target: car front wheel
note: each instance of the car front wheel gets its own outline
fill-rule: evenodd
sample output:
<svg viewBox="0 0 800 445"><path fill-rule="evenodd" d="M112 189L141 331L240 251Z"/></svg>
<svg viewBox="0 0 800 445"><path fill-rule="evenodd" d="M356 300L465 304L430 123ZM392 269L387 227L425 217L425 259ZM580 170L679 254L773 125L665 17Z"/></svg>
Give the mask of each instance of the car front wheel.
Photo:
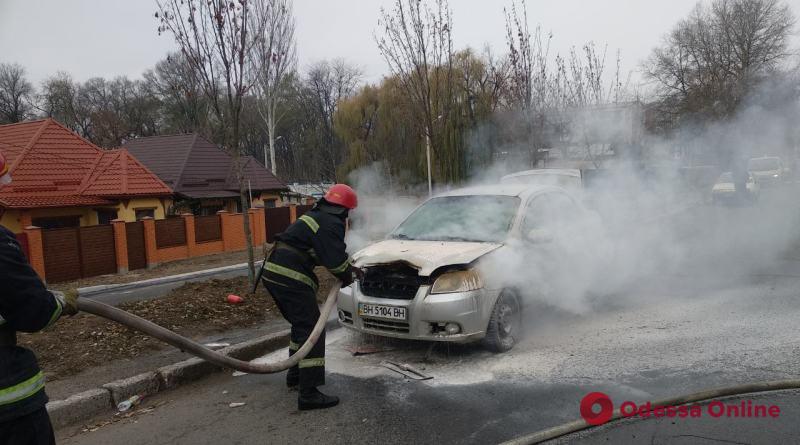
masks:
<svg viewBox="0 0 800 445"><path fill-rule="evenodd" d="M505 292L500 296L495 304L487 327L486 336L483 341L485 347L492 352L505 352L511 349L519 339L521 334L521 312L517 299Z"/></svg>

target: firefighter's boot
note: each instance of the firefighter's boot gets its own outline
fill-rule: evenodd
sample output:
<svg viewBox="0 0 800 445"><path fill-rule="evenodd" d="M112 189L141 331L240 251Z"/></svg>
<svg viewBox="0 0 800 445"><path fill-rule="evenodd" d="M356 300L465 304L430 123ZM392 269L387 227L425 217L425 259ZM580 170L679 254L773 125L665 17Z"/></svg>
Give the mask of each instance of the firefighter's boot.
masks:
<svg viewBox="0 0 800 445"><path fill-rule="evenodd" d="M338 405L339 401L339 398L335 396L329 396L322 393L316 387L305 389L300 389L300 394L298 400L298 410L308 410L329 408Z"/></svg>

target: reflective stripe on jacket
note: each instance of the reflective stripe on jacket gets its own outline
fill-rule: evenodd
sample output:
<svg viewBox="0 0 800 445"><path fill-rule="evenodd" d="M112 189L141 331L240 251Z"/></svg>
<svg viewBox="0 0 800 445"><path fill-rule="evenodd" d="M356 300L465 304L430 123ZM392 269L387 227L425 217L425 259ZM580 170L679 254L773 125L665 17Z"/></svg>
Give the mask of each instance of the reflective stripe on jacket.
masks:
<svg viewBox="0 0 800 445"><path fill-rule="evenodd" d="M344 240L346 216L338 209L323 203L316 206L301 216L283 232L276 236L277 240L290 246L290 248L281 248L280 244L276 247L265 266L264 278L274 283L289 285L300 282L316 290L319 285L313 268L318 265L325 267L338 278L348 285L351 281L348 271L351 265Z"/></svg>

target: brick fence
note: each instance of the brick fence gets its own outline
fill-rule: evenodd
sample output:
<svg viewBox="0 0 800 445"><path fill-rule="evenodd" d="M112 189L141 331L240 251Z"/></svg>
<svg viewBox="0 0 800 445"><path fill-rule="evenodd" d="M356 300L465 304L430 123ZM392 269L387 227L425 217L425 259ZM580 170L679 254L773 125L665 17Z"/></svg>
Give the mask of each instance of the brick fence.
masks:
<svg viewBox="0 0 800 445"><path fill-rule="evenodd" d="M112 257L105 260L105 264L112 264L115 258L117 273L124 273L133 268L141 267L141 258L142 230L144 245L144 267L151 268L166 262L219 253L245 250L246 242L243 227L243 214L220 211L214 217L198 217L188 214L166 220L157 220L147 217L138 222L128 223L122 220L113 220L111 224L113 237L109 234L106 238L98 242L109 244L104 251L113 252ZM19 237L27 239L27 251L31 265L43 279L48 280L46 263L48 253L45 238L49 231L33 226L27 226ZM265 218L265 211L262 207L249 210L250 225L254 246L266 242L269 218ZM95 276L103 268L82 268L82 277ZM296 218L296 211L292 206L290 214L293 222ZM51 282L59 281L58 276L52 276ZM55 255L54 251L48 255Z"/></svg>

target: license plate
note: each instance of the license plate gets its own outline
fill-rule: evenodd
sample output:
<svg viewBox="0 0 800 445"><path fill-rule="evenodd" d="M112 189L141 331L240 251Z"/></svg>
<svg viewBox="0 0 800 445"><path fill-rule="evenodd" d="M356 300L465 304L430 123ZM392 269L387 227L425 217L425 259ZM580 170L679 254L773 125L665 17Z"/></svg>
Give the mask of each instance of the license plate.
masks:
<svg viewBox="0 0 800 445"><path fill-rule="evenodd" d="M407 320L407 308L403 307L377 305L360 303L358 312L360 316L376 317L381 318L399 320Z"/></svg>

